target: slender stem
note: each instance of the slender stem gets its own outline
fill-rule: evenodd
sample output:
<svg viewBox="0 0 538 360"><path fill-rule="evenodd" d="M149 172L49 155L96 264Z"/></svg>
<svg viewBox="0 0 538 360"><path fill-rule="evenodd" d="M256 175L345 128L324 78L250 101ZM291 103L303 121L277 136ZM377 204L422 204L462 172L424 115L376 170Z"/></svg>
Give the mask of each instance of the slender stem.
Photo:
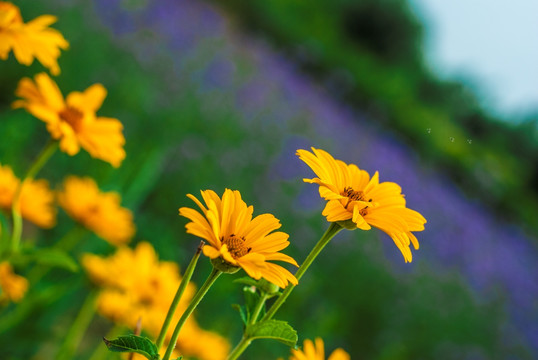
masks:
<svg viewBox="0 0 538 360"><path fill-rule="evenodd" d="M203 240L198 247L184 274L182 279L166 317L156 342L157 349L161 349L163 345L170 323L177 308L184 291L186 288L191 278L195 268L203 247L204 243Z"/></svg>
<svg viewBox="0 0 538 360"><path fill-rule="evenodd" d="M243 336L241 340L238 344L227 357L227 360L236 360L246 349L250 344L253 340L245 336Z"/></svg>
<svg viewBox="0 0 538 360"><path fill-rule="evenodd" d="M335 222L333 222L309 254L303 263L299 268L295 276L299 281L304 274L319 254L323 249L338 232L343 229L342 227ZM281 307L295 287L295 285L289 284L280 296L266 313L262 320L267 320L271 319L280 307Z"/></svg>
<svg viewBox="0 0 538 360"><path fill-rule="evenodd" d="M200 302L209 289L213 284L216 280L222 273L222 272L214 267L212 271L205 282L195 295L187 308L184 312L177 324L172 335L171 339L165 354L162 360L169 360L171 356L173 350L176 344L181 328L197 306Z"/></svg>
<svg viewBox="0 0 538 360"><path fill-rule="evenodd" d="M19 207L20 197L24 183L33 179L53 154L58 146L58 142L51 140L41 152L18 185L13 198L12 209L13 227L10 248L11 252L16 252L18 249L22 232L22 219Z"/></svg>
<svg viewBox="0 0 538 360"><path fill-rule="evenodd" d="M260 313L264 306L268 296L266 292L262 292L262 294L256 305L252 314L251 315L247 326L256 323Z"/></svg>
<svg viewBox="0 0 538 360"><path fill-rule="evenodd" d="M61 346L55 359L58 360L67 360L72 359L75 352L86 330L94 316L96 308L96 302L98 294L98 290L93 290L87 297L71 327L65 336L62 346Z"/></svg>

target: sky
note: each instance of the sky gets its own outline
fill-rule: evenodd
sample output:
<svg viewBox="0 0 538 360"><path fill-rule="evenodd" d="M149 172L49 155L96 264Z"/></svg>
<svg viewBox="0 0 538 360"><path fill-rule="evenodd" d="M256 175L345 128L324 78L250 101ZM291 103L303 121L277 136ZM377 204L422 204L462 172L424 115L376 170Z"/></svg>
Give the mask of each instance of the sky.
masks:
<svg viewBox="0 0 538 360"><path fill-rule="evenodd" d="M412 5L425 26L425 53L431 67L442 77L453 79L465 79L479 94L485 106L495 113L515 121L526 113L538 110L538 0L411 0Z"/></svg>

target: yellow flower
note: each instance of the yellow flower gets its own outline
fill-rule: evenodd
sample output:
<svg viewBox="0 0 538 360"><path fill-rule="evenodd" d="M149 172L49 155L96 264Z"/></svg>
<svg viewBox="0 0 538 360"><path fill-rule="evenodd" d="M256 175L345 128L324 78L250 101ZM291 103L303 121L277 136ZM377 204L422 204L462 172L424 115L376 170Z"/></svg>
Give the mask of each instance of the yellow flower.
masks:
<svg viewBox="0 0 538 360"><path fill-rule="evenodd" d="M20 196L20 212L22 217L43 228L50 228L54 226L56 221L56 210L54 206L54 194L49 188L47 180L27 180L23 185ZM14 195L21 181L14 175L12 169L8 166L2 166L0 163L0 207L9 213L12 207Z"/></svg>
<svg viewBox="0 0 538 360"><path fill-rule="evenodd" d="M27 279L14 273L12 268L10 264L6 262L2 262L0 265L0 291L1 289L0 300L4 298L10 301L19 302L24 296L28 288L28 283Z"/></svg>
<svg viewBox="0 0 538 360"><path fill-rule="evenodd" d="M120 206L121 196L115 192L101 192L93 179L87 177L81 178L70 176L64 182L63 191L58 194L58 199L59 203L68 214L72 218L105 240L112 244L117 246L129 242L134 235L136 229L133 221L133 217L131 211Z"/></svg>
<svg viewBox="0 0 538 360"><path fill-rule="evenodd" d="M90 254L85 255L82 260L83 265L92 281L103 288L98 299L98 310L100 314L108 318L114 322L134 329L139 318L142 318L142 330L154 337L158 335L181 280L177 265L172 262L159 261L154 249L148 242L142 242L133 250L126 247L120 247L112 257L104 258ZM218 334L201 329L192 315L183 328L177 344L177 349L184 355L197 357L202 360L224 360L230 348L229 343ZM193 284L189 282L173 318L172 323L176 323L194 295L196 289ZM173 330L172 326L165 338L167 343L170 340Z"/></svg>
<svg viewBox="0 0 538 360"><path fill-rule="evenodd" d="M48 130L53 138L59 141L60 149L72 156L78 153L81 146L93 157L106 161L115 167L119 167L126 155L123 147L125 140L122 131L123 127L120 121L114 118L98 117L95 112L100 108L107 93L106 89L100 84L94 84L82 92L71 92L65 100L56 83L45 73L41 73L35 76L35 82L28 78L23 78L19 83L15 94L24 99L13 102L13 107L17 108L22 107L35 117L45 122Z"/></svg>
<svg viewBox="0 0 538 360"><path fill-rule="evenodd" d="M305 340L303 346L303 351L299 350L291 350L292 355L288 360L325 360L324 344L321 338L315 338L315 344L310 340ZM338 348L339 349L334 350L327 360L350 360L350 355L342 349Z"/></svg>
<svg viewBox="0 0 538 360"><path fill-rule="evenodd" d="M7 59L9 53L12 49L18 62L25 65L31 65L34 59L37 58L39 62L50 70L53 75L58 75L60 71L57 60L60 55L60 49L67 49L69 45L60 32L54 29L47 27L57 21L56 17L51 15L42 15L26 23L24 23L18 7L8 2L0 2L0 58L4 60Z"/></svg>
<svg viewBox="0 0 538 360"><path fill-rule="evenodd" d="M329 222L337 222L348 229L357 228L368 231L373 226L387 233L393 240L402 253L406 262L412 262L410 243L414 245L415 249L419 249L419 242L411 231L423 231L426 220L421 214L406 207L406 202L400 186L392 182L385 182L379 183L379 176L377 170L371 179L366 171L360 169L354 164L349 165L340 160L336 160L329 154L323 150L312 148L313 153L305 150L298 150L297 154L315 173L319 177L312 179L302 179L306 182L318 184L320 196L328 201L322 214L326 217Z"/></svg>
<svg viewBox="0 0 538 360"><path fill-rule="evenodd" d="M192 194L186 195L195 202L201 210L203 215L191 208L183 207L179 209L179 214L191 220L186 226L187 232L204 239L210 243L203 248L203 253L214 261L223 261L225 265L234 268L242 268L254 279L264 278L284 289L289 283L298 284L297 279L287 270L280 266L267 261L277 260L287 262L297 266L296 261L287 255L277 252L289 246L288 234L281 232L271 232L281 227L279 220L270 214L265 214L252 218L253 206L248 206L241 198L240 192L226 189L221 199L216 193L210 190L200 191L206 207Z"/></svg>

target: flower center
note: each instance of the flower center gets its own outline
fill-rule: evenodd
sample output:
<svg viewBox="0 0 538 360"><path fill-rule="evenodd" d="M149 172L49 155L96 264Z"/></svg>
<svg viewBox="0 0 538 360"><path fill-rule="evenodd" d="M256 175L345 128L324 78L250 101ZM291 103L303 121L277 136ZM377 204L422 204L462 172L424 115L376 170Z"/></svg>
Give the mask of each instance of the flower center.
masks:
<svg viewBox="0 0 538 360"><path fill-rule="evenodd" d="M343 192L342 195L348 197L350 201L364 201L364 192L362 191L354 191L352 187L346 187Z"/></svg>
<svg viewBox="0 0 538 360"><path fill-rule="evenodd" d="M226 239L222 238L221 241L222 243L227 245L228 250L234 259L239 258L247 254L252 250L245 245L245 239L242 237L238 237L232 234Z"/></svg>
<svg viewBox="0 0 538 360"><path fill-rule="evenodd" d="M82 121L83 115L80 111L72 107L68 106L59 113L60 118L71 126L76 133L79 129Z"/></svg>

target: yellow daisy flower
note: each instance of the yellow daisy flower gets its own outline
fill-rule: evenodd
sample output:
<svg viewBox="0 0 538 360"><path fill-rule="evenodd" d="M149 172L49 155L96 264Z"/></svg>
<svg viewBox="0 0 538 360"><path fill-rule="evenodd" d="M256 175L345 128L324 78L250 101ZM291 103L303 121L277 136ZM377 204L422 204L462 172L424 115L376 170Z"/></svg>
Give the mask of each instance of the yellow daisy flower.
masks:
<svg viewBox="0 0 538 360"><path fill-rule="evenodd" d="M48 68L53 75L60 74L60 69L57 60L60 55L60 49L67 49L69 45L60 32L54 29L47 27L57 21L56 17L51 15L42 15L26 23L24 23L18 7L8 2L0 2L0 58L4 60L7 59L9 53L12 49L19 64L27 65L31 65L35 57L44 66Z"/></svg>
<svg viewBox="0 0 538 360"><path fill-rule="evenodd" d="M305 340L303 344L303 350L291 350L292 355L288 360L325 360L324 344L322 338L315 338L315 344L310 340ZM327 360L350 360L350 355L342 349L338 348L339 349L334 350Z"/></svg>
<svg viewBox="0 0 538 360"><path fill-rule="evenodd" d="M18 302L23 298L28 288L28 283L27 279L21 276L15 274L11 266L8 262L2 262L0 265L0 300L5 299L9 301Z"/></svg>
<svg viewBox="0 0 538 360"><path fill-rule="evenodd" d="M400 186L392 182L379 182L379 175L377 170L373 177L353 164L347 164L340 160L336 160L328 153L319 149L312 148L313 153L301 149L297 151L297 155L311 168L318 177L311 179L302 179L306 182L318 184L320 196L328 201L322 213L329 222L337 222L344 227L351 229L358 228L364 230L370 230L372 225L387 233L393 240L402 253L406 262L412 262L410 243L418 250L419 243L412 231L423 231L426 220L421 214L406 207L406 202Z"/></svg>
<svg viewBox="0 0 538 360"><path fill-rule="evenodd" d="M271 232L281 227L280 221L270 214L264 214L252 218L253 207L247 205L241 198L240 192L226 189L221 199L213 190L200 191L206 207L195 197L191 194L187 195L201 209L202 214L192 208L183 207L179 209L179 214L192 221L186 225L187 232L208 241L209 245L204 246L203 253L210 258L215 266L221 265L230 267L232 271L241 267L254 279L264 278L284 289L289 283L297 285L297 279L286 269L269 261L283 261L298 266L295 260L287 255L277 252L289 246L288 234L281 232Z"/></svg>
<svg viewBox="0 0 538 360"><path fill-rule="evenodd" d="M72 156L78 153L82 146L92 157L106 161L115 167L119 167L126 155L123 147L125 140L122 131L123 127L120 121L114 118L98 117L95 112L100 108L107 93L106 89L100 84L94 84L82 92L71 92L65 100L56 83L45 73L41 73L35 76L35 82L28 78L23 78L19 83L15 94L24 99L13 102L13 107L17 108L21 107L26 109L32 115L46 123L47 129L53 138L59 141L60 150Z"/></svg>
<svg viewBox="0 0 538 360"><path fill-rule="evenodd" d="M70 176L64 181L63 190L58 195L58 201L60 205L67 213L72 218L105 240L112 244L117 246L129 242L134 235L136 231L131 211L120 206L121 196L115 192L101 192L94 180L88 177L80 178L74 176Z"/></svg>
<svg viewBox="0 0 538 360"><path fill-rule="evenodd" d="M92 281L102 289L98 299L98 312L114 322L134 329L138 319L142 318L142 330L154 337L158 335L181 280L177 264L172 262L160 261L153 247L148 242L140 242L134 250L127 247L120 247L113 256L105 258L91 254L86 254L82 259L82 263ZM218 334L201 329L194 318L190 317L185 324L177 343L177 350L183 355L195 357L202 360L224 360L230 349L228 341ZM189 283L184 292L174 316L173 321L177 322L191 300L196 290L193 283ZM170 341L173 329L169 328L165 343Z"/></svg>
<svg viewBox="0 0 538 360"><path fill-rule="evenodd" d="M56 210L54 206L54 194L49 188L47 180L26 180L23 185L21 190L19 203L21 216L27 220L43 228L50 228L54 226L56 222ZM11 210L15 193L20 183L20 179L15 176L12 170L9 166L2 166L0 163L0 207L7 212L11 212Z"/></svg>

